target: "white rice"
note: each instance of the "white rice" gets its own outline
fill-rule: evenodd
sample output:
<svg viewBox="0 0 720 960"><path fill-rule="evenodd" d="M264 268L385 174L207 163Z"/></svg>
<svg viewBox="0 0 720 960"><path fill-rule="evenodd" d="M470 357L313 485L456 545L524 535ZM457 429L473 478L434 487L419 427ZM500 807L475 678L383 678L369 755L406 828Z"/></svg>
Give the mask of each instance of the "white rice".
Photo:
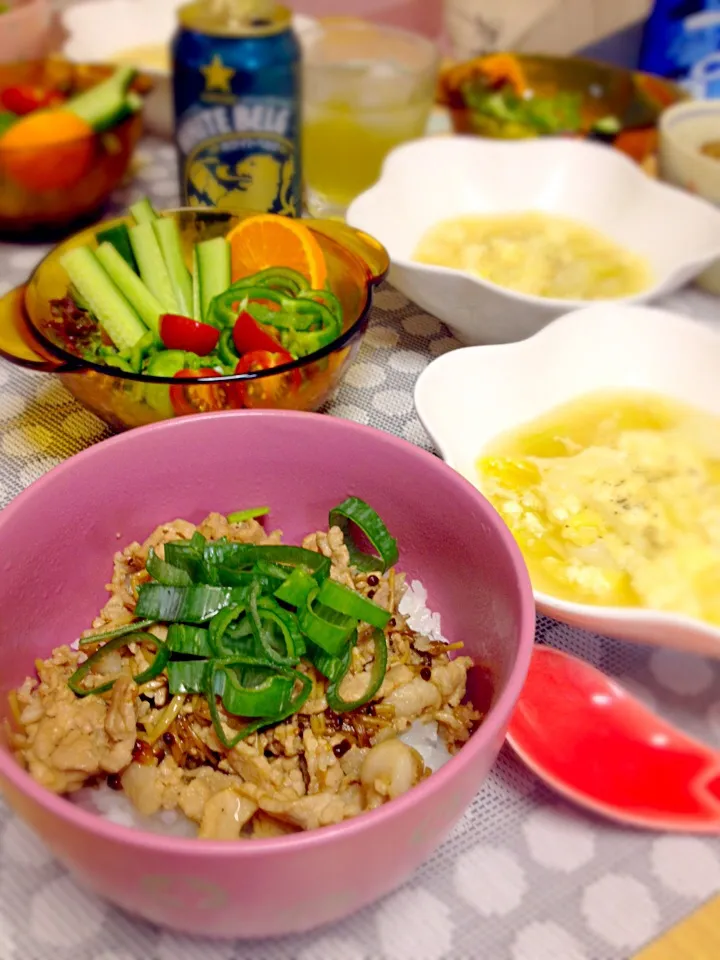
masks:
<svg viewBox="0 0 720 960"><path fill-rule="evenodd" d="M123 791L116 791L103 783L96 787L87 787L67 797L70 801L88 812L99 815L112 823L161 835L183 838L197 837L198 825L187 817L178 809L163 811L149 817L140 813ZM434 772L451 759L443 738L439 735L437 722L424 723L418 720L399 738L421 755L426 766Z"/></svg>
<svg viewBox="0 0 720 960"><path fill-rule="evenodd" d="M409 627L415 632L425 636L432 641L446 642L441 630L441 621L440 614L431 612L427 606L427 591L419 580L413 580L407 588L398 605L399 612L405 619Z"/></svg>
<svg viewBox="0 0 720 960"><path fill-rule="evenodd" d="M198 832L198 825L188 818L179 810L162 811L149 817L140 813L123 791L115 791L104 783L97 787L87 787L71 795L68 799L75 804L88 812L96 814L115 824L147 831L152 833L183 838L196 837Z"/></svg>
<svg viewBox="0 0 720 960"><path fill-rule="evenodd" d="M115 791L103 783L99 787L84 788L68 797L70 801L89 812L97 814L113 823L162 835L185 838L198 836L198 825L179 810L163 811L150 817L142 815L122 791ZM446 642L442 634L440 615L429 610L427 606L427 592L420 581L414 579L407 588L398 606L398 610L412 630L438 642ZM399 738L419 753L427 767L434 772L444 765L451 757L439 732L437 723L417 720ZM72 646L77 648L78 640Z"/></svg>

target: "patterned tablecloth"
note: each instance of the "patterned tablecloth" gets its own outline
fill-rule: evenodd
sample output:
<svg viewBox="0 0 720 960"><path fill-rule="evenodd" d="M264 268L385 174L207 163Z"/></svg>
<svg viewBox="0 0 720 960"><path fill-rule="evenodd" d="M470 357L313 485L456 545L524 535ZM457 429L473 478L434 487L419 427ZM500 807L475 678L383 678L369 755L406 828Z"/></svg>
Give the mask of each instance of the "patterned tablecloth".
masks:
<svg viewBox="0 0 720 960"><path fill-rule="evenodd" d="M0 960L345 960L624 960L720 889L720 840L657 835L619 828L566 805L528 773L506 747L483 789L441 849L401 890L334 927L300 937L249 944L200 942L161 931L127 916L82 890L0 801ZM430 443L413 409L412 390L417 375L433 358L459 345L442 325L387 286L379 291L373 320L358 359L326 412L379 427L429 449ZM47 375L28 373L0 360L0 503L4 504L57 463L107 435L108 430ZM616 677L682 727L720 745L720 667L703 659L616 642L539 618L539 639L580 655ZM134 183L114 198L120 207L148 192L160 207L177 201L173 149L166 144L145 141ZM0 294L23 280L46 249L0 244ZM688 289L665 304L711 324L718 311L716 300Z"/></svg>

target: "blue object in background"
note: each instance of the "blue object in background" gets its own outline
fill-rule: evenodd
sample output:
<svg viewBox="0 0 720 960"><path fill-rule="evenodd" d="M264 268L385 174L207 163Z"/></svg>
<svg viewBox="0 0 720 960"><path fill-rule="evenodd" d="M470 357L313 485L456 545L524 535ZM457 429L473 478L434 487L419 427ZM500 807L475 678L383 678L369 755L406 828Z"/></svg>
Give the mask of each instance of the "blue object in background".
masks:
<svg viewBox="0 0 720 960"><path fill-rule="evenodd" d="M720 0L657 0L646 24L640 53L639 66L641 70L676 80L695 98L720 98Z"/></svg>

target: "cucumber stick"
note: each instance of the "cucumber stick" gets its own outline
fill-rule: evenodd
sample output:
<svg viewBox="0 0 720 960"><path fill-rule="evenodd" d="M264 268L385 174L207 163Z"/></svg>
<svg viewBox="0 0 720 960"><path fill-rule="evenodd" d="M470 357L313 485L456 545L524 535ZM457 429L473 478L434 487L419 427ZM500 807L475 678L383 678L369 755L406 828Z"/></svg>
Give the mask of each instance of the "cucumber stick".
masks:
<svg viewBox="0 0 720 960"><path fill-rule="evenodd" d="M179 313L179 305L176 299L172 283L156 236L154 231L152 222L148 221L137 225L130 229L130 236L132 248L140 271L140 275L144 283L160 302L163 308L163 312L172 313Z"/></svg>
<svg viewBox="0 0 720 960"><path fill-rule="evenodd" d="M231 284L231 260L229 243L222 236L196 244L197 264L198 268L197 273L199 283L202 317L198 318L205 320L208 315L210 305L215 296L226 291Z"/></svg>
<svg viewBox="0 0 720 960"><path fill-rule="evenodd" d="M154 231L160 247L181 314L188 317L192 317L193 301L193 290L191 276L186 266L182 249L180 234L176 221L171 217L161 217L152 222Z"/></svg>
<svg viewBox="0 0 720 960"><path fill-rule="evenodd" d="M100 231L96 234L96 240L99 246L107 241L114 246L117 251L126 261L133 271L137 273L137 266L131 246L128 228L124 224L120 224Z"/></svg>
<svg viewBox="0 0 720 960"><path fill-rule="evenodd" d="M131 268L113 245L106 241L97 248L96 255L98 260L109 276L137 313L148 328L159 337L159 318L164 311L161 304L141 279Z"/></svg>
<svg viewBox="0 0 720 960"><path fill-rule="evenodd" d="M82 119L97 133L108 129L137 108L137 101L134 96L129 102L129 87L136 75L135 69L128 67L122 67L104 81L68 100L62 108L71 112Z"/></svg>
<svg viewBox="0 0 720 960"><path fill-rule="evenodd" d="M137 224L157 220L158 216L148 198L146 197L130 206L130 212Z"/></svg>
<svg viewBox="0 0 720 960"><path fill-rule="evenodd" d="M91 311L119 351L131 349L148 331L128 301L114 284L93 252L89 247L77 247L67 252L61 259L61 264L67 272L73 284L90 307Z"/></svg>
<svg viewBox="0 0 720 960"><path fill-rule="evenodd" d="M194 247L192 257L193 264L192 271L192 294L193 292L192 304L193 308L192 317L196 320L202 321L203 317L200 293L199 270L198 264L197 247Z"/></svg>

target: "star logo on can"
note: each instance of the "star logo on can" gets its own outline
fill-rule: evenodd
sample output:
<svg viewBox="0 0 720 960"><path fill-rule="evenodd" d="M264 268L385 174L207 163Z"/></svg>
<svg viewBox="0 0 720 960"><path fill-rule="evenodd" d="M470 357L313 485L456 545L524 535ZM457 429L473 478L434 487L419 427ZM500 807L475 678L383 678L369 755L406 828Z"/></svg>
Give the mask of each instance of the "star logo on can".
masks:
<svg viewBox="0 0 720 960"><path fill-rule="evenodd" d="M214 91L226 93L231 93L231 82L236 72L234 69L225 66L220 56L215 54L210 63L199 69L205 79L205 87L206 91Z"/></svg>

